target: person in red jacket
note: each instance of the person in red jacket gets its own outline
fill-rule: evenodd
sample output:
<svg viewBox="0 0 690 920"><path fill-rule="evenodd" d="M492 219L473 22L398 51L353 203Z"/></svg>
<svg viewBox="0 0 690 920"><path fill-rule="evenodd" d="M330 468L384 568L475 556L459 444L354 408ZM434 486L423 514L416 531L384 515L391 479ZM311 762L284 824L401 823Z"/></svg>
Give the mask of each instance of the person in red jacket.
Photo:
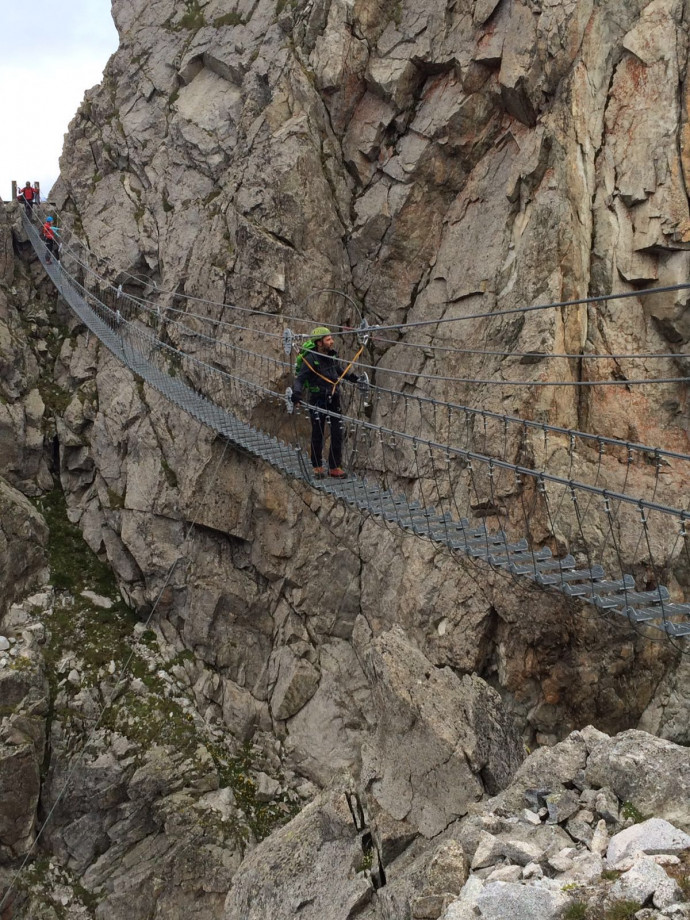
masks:
<svg viewBox="0 0 690 920"><path fill-rule="evenodd" d="M23 200L26 212L30 218L36 198L36 191L27 179L26 185L19 191L18 196L17 196L19 200Z"/></svg>
<svg viewBox="0 0 690 920"><path fill-rule="evenodd" d="M45 221L42 228L42 237L45 243L48 253L46 260L47 265L51 263L51 254L55 257L56 261L59 261L57 236L58 232L58 228L53 225L53 218L49 216Z"/></svg>

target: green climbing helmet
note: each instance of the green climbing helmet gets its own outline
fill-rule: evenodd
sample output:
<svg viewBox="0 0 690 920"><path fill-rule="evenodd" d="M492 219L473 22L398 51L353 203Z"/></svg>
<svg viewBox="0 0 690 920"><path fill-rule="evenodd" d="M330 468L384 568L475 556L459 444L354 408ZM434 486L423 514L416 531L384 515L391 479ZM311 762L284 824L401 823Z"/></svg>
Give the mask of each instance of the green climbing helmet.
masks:
<svg viewBox="0 0 690 920"><path fill-rule="evenodd" d="M302 345L296 359L295 368L295 376L299 375L303 367L305 356L310 355L309 361L318 366L318 357L315 350L317 342L321 339L331 334L330 330L324 326L316 326L311 335ZM304 385L307 391L314 392L318 392L318 386L312 387L307 380Z"/></svg>

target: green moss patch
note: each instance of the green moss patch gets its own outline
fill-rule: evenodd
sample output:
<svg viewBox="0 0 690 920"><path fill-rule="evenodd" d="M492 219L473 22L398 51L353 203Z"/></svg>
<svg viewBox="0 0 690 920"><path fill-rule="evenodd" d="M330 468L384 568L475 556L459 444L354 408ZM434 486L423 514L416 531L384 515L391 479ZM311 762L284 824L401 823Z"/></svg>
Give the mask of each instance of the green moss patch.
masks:
<svg viewBox="0 0 690 920"><path fill-rule="evenodd" d="M206 24L204 15L198 0L185 0L186 11L174 27L175 31L186 30L197 31Z"/></svg>
<svg viewBox="0 0 690 920"><path fill-rule="evenodd" d="M69 870L59 866L46 857L39 857L17 879L17 889L29 900L31 913L24 914L27 916L44 916L43 907L52 913L44 915L64 920L70 916L75 916L74 910L81 908L79 915L86 917L95 917L95 913L101 898L85 888ZM60 889L70 889L72 903L69 910L63 902ZM50 893L56 891L55 897Z"/></svg>
<svg viewBox="0 0 690 920"><path fill-rule="evenodd" d="M628 801L623 803L621 807L621 817L626 820L632 820L634 824L641 823L647 820L650 816L642 814L637 807L633 803Z"/></svg>
<svg viewBox="0 0 690 920"><path fill-rule="evenodd" d="M213 26L217 28L228 26L235 26L244 24L244 21L241 15L236 12L230 12L213 19Z"/></svg>
<svg viewBox="0 0 690 920"><path fill-rule="evenodd" d="M269 802L258 801L256 786L250 775L253 768L253 751L251 743L246 743L237 755L231 758L216 745L206 745L216 765L221 789L228 787L232 790L237 805L245 815L248 826L256 840L261 840L295 816L299 810L299 805L293 802L284 794L277 796Z"/></svg>
<svg viewBox="0 0 690 920"><path fill-rule="evenodd" d="M107 709L101 722L102 727L119 732L145 750L156 744L172 748L175 752L189 758L193 757L201 742L195 728L192 716L184 712L179 704L155 693L139 695L129 689ZM155 686L148 689L155 691Z"/></svg>
<svg viewBox="0 0 690 920"><path fill-rule="evenodd" d="M58 488L36 500L36 506L46 520L50 531L49 546L49 555L52 585L59 590L67 590L75 594L87 588L112 599L121 611L128 611L127 607L120 599L113 573L86 544L78 527L69 521L64 493Z"/></svg>

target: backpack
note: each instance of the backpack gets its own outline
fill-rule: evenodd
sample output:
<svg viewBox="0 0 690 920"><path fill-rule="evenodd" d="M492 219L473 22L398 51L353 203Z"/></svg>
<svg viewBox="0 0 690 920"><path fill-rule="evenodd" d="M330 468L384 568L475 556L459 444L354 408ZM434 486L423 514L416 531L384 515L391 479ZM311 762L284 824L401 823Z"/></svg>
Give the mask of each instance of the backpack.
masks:
<svg viewBox="0 0 690 920"><path fill-rule="evenodd" d="M300 349L295 362L295 377L299 374L302 369L304 363L304 359L308 353L313 351L315 348L315 341L312 339L307 339Z"/></svg>
<svg viewBox="0 0 690 920"><path fill-rule="evenodd" d="M303 368L305 359L309 355L315 354L315 348L316 342L312 339L307 339L300 349L295 362L295 377L297 377ZM304 388L307 392L318 392L318 386L314 387L310 385L308 381L305 381ZM313 358L309 362L313 367L314 363Z"/></svg>

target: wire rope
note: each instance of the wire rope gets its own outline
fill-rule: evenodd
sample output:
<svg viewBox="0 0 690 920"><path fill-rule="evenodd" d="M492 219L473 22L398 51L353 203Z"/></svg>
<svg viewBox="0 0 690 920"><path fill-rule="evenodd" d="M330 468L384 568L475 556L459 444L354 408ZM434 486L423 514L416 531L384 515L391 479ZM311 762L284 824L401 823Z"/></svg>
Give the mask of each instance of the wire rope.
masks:
<svg viewBox="0 0 690 920"><path fill-rule="evenodd" d="M227 372L214 369L217 373L225 374L230 377L254 387L255 389L264 391L273 397L279 397L276 391L253 383L235 375L227 375ZM160 347L168 349L184 356L206 367L211 367L204 362L200 362L199 358L189 356L179 350L153 339L149 339L151 344ZM690 459L687 455L680 455L673 452L665 452L662 453L666 456L675 456L684 459ZM613 439L606 439L611 443L616 443L622 446L625 442L620 442ZM409 394L397 394L397 391L388 391L404 397L411 398ZM72 282L77 284L81 288L85 290L81 284L72 278ZM505 418L505 416L500 416L496 413L489 413L496 417ZM484 414L484 410L477 410L479 414ZM590 436L596 440L600 440L598 436ZM570 433L568 429L563 430ZM656 454L659 449L655 449ZM518 419L516 420L522 422L522 420ZM644 444L640 447L644 448Z"/></svg>
<svg viewBox="0 0 690 920"><path fill-rule="evenodd" d="M530 358L540 360L561 359L586 360L619 360L640 358L649 359L667 359L690 358L690 353L674 352L667 353L649 352L621 353L617 354L584 352L572 353L504 351L488 349L473 349L456 346L436 344L432 342L426 343L409 342L402 340L396 340L377 335L373 331L371 337L373 342L388 344L392 346L404 348L414 348L427 352L441 352L450 354L518 358Z"/></svg>
<svg viewBox="0 0 690 920"><path fill-rule="evenodd" d="M495 311L485 311L469 314L459 317L442 317L438 319L423 320L394 324L370 326L371 333L375 335L383 331L403 330L442 325L476 319L493 318L509 315L522 314L589 304L593 304L605 302L612 300L634 298L663 293L673 293L690 289L690 281L678 284L644 289L632 292L621 292L604 295L596 295L584 298L511 308Z"/></svg>
<svg viewBox="0 0 690 920"><path fill-rule="evenodd" d="M690 454L667 450L635 442L626 441L579 430L561 427L519 417L494 412L490 410L434 399L417 394L407 394L410 399L434 403L454 410L475 415L482 415L499 420L506 420L515 424L541 430L545 428L551 432L566 435L574 435L582 440L599 441L612 446L623 448L628 448L641 452L654 454L658 451L661 456L690 462ZM378 392L394 396L405 395L398 391L376 386Z"/></svg>
<svg viewBox="0 0 690 920"><path fill-rule="evenodd" d="M690 382L690 376L651 378L637 378L618 380L582 380L574 381L552 380L525 381L508 379L485 379L439 375L431 375L408 371L397 370L362 364L361 366L368 369L372 368L380 373L389 373L399 376L403 376L432 381L470 384L474 386L511 386L528 388L537 387L571 387L576 388L610 386L629 386L686 383Z"/></svg>
<svg viewBox="0 0 690 920"><path fill-rule="evenodd" d="M484 311L465 315L461 317L443 317L432 320L423 320L394 324L379 324L369 327L372 334L379 336L380 332L412 329L466 321L471 319L490 318L606 302L613 300L644 297L664 293L673 293L690 289L690 282L625 292L621 292L512 308L496 311ZM309 320L303 317L277 313L273 311L263 311L186 294L176 291L158 288L156 284L155 289L157 293L208 305L225 307L252 314L276 318L289 319L309 324ZM335 323L332 335L348 334L355 330ZM82 248L98 259L96 255L69 229L73 239L78 241ZM141 280L125 270L115 268L118 274L125 274L141 285ZM112 262L108 257L100 257L103 261ZM344 293L333 289L323 289L336 293ZM573 357L586 357L581 354Z"/></svg>

